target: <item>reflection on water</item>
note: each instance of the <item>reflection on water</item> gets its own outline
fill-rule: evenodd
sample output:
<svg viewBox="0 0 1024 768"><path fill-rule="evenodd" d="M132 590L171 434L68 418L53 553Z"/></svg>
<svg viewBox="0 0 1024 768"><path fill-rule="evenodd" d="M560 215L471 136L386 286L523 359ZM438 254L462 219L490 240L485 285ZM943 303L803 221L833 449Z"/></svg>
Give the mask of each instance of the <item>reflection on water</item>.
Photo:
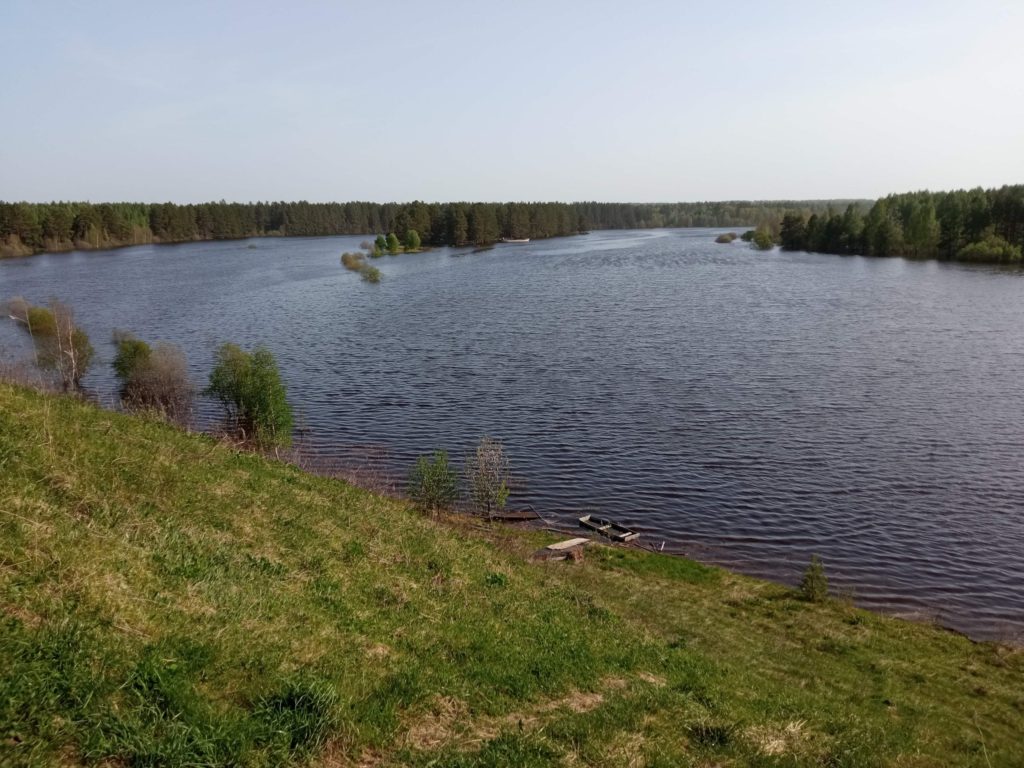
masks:
<svg viewBox="0 0 1024 768"><path fill-rule="evenodd" d="M1024 633L1024 330L1024 279L1015 273L945 264L750 251L741 243L717 246L708 230L594 233L583 237L379 259L383 283L370 286L340 266L337 258L364 238L283 239L157 247L46 256L0 263L0 296L68 299L97 343L100 363L85 382L103 394L112 392L110 330L124 327L147 339L174 341L187 349L197 382L204 380L218 342L264 343L277 354L310 444L328 458L350 456L359 445L374 445L401 471L417 453L443 446L459 457L484 433L504 439L520 484L518 498L567 521L579 507L593 508L643 531L647 539L754 573L795 583L812 552L822 555L834 584L866 605L932 617L982 638ZM25 342L3 322L0 346L10 354Z"/></svg>

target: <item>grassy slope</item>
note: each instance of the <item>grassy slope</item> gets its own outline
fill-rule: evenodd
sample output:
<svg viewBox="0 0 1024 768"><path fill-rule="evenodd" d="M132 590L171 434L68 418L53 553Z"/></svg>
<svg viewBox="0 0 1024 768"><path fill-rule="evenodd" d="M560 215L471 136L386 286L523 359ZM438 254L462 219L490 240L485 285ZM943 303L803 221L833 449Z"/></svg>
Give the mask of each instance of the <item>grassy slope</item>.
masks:
<svg viewBox="0 0 1024 768"><path fill-rule="evenodd" d="M542 765L557 763L608 765L1024 765L1024 660L1021 653L971 642L952 634L863 612L838 602L817 606L796 600L791 590L673 558L611 548L592 548L583 564L527 564L526 557L545 535L427 520L397 502L140 420L0 385L0 682L0 764L278 764L288 761L333 765Z"/></svg>

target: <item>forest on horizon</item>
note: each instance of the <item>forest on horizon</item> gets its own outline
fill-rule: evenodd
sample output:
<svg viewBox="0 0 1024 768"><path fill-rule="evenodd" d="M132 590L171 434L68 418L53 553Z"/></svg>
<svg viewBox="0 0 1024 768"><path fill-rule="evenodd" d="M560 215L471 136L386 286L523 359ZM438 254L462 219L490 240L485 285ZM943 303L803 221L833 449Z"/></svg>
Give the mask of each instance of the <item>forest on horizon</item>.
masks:
<svg viewBox="0 0 1024 768"><path fill-rule="evenodd" d="M318 236L395 234L404 241L413 230L425 246L487 245L502 239L537 239L569 235L591 230L678 227L758 228L786 250L1020 264L1024 247L1024 185L1006 185L998 188L893 194L877 200L735 201L680 203L468 203L277 202L176 204L172 203L0 202L0 256L28 255L39 252L269 236Z"/></svg>
<svg viewBox="0 0 1024 768"><path fill-rule="evenodd" d="M582 202L578 203L428 203L417 201L409 203L348 202L344 203L281 202L176 204L172 203L0 202L0 255L26 255L37 252L106 248L138 244L231 239L266 236L315 236L396 234L403 238L409 230L416 230L426 246L486 245L502 238L544 238L600 229L634 229L672 227L741 227L765 225L776 229L784 213L797 211L803 215L824 214L829 206L869 206L871 201L739 201L647 204Z"/></svg>

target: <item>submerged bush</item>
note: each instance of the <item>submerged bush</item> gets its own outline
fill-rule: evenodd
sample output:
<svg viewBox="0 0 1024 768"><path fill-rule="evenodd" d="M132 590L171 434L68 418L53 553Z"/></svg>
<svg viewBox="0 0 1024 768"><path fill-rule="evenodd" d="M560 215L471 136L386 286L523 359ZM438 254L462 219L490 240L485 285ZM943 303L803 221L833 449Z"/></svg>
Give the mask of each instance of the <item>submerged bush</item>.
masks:
<svg viewBox="0 0 1024 768"><path fill-rule="evenodd" d="M748 243L752 241L756 233L755 230L747 230L740 236L741 240Z"/></svg>
<svg viewBox="0 0 1024 768"><path fill-rule="evenodd" d="M431 456L420 456L410 472L408 489L410 497L424 510L434 512L450 507L458 498L458 475L454 467L450 464L447 452L437 449Z"/></svg>
<svg viewBox="0 0 1024 768"><path fill-rule="evenodd" d="M804 573L800 586L800 591L803 598L811 602L821 602L827 599L829 590L828 582L823 563L818 555L813 555L809 564Z"/></svg>
<svg viewBox="0 0 1024 768"><path fill-rule="evenodd" d="M774 238L771 232L764 228L758 228L752 237L752 245L755 249L764 251L771 250L775 244Z"/></svg>
<svg viewBox="0 0 1024 768"><path fill-rule="evenodd" d="M77 390L94 357L94 350L85 331L75 324L73 311L70 306L57 300L52 300L47 307L34 306L19 296L7 303L7 313L31 336L35 349L36 364L42 369L56 374L64 391Z"/></svg>
<svg viewBox="0 0 1024 768"><path fill-rule="evenodd" d="M374 283L379 283L381 279L381 273L379 269L370 265L365 265L359 269L359 274L365 282Z"/></svg>
<svg viewBox="0 0 1024 768"><path fill-rule="evenodd" d="M715 242L721 244L728 244L733 242L738 236L735 232L720 234L717 238L716 236Z"/></svg>
<svg viewBox="0 0 1024 768"><path fill-rule="evenodd" d="M358 271L367 265L366 264L363 254L356 252L344 252L341 257L341 264L347 269L354 271Z"/></svg>
<svg viewBox="0 0 1024 768"><path fill-rule="evenodd" d="M229 422L243 439L251 440L262 447L283 446L290 444L293 421L292 410L287 400L286 391L273 356L269 350L259 347L250 353L231 343L226 343L216 352L216 364L210 375L210 383L204 393L218 399L225 408Z"/></svg>
<svg viewBox="0 0 1024 768"><path fill-rule="evenodd" d="M152 411L173 423L183 426L187 425L191 419L194 389L189 378L187 363L184 352L175 345L161 343L152 348L145 342L127 333L115 333L117 351L113 364L114 371L121 383L121 396L123 405L130 410Z"/></svg>

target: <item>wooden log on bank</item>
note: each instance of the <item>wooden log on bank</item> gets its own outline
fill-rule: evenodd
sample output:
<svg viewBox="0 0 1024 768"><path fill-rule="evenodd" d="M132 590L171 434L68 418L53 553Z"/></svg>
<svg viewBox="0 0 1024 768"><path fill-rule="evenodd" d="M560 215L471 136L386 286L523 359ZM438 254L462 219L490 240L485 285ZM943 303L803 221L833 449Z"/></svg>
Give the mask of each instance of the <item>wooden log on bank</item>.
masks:
<svg viewBox="0 0 1024 768"><path fill-rule="evenodd" d="M592 541L587 538L573 538L552 544L535 552L531 558L535 561L555 561L568 560L579 561L583 559L583 548Z"/></svg>

